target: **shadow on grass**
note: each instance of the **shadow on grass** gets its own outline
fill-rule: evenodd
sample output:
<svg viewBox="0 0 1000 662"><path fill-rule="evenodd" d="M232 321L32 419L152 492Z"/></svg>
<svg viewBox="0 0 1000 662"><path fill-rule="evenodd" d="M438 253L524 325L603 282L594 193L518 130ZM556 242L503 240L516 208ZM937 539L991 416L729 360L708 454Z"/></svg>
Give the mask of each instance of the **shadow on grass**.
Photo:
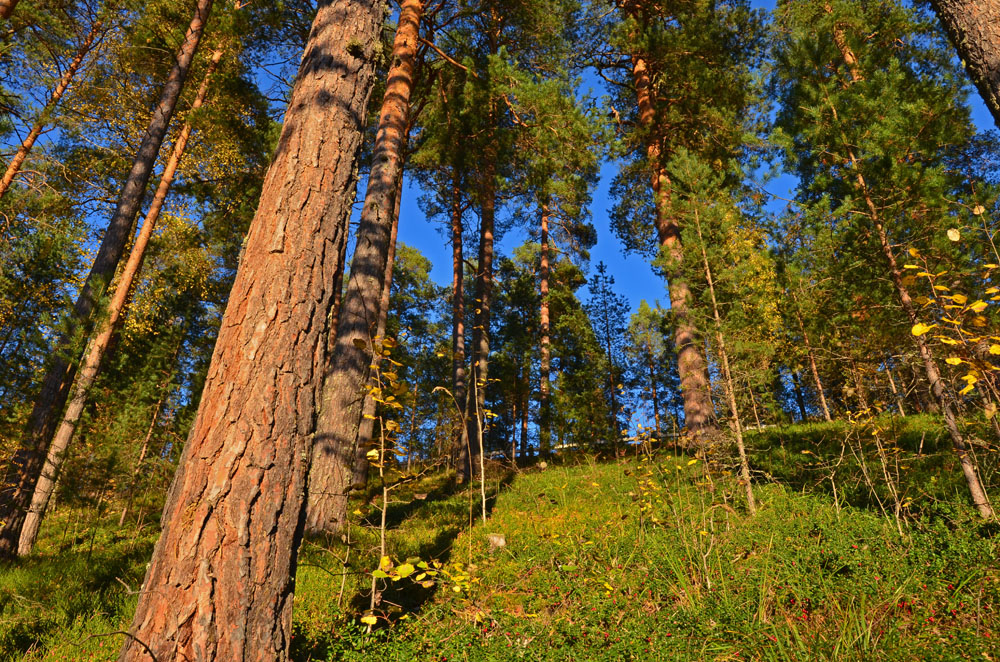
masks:
<svg viewBox="0 0 1000 662"><path fill-rule="evenodd" d="M110 520L97 526L93 532L59 544L53 544L35 554L0 567L0 659L14 660L51 643L59 632L68 630L81 620L103 615L112 620L129 618L131 610L130 596L141 581L156 538L154 527L138 532L123 532Z"/></svg>
<svg viewBox="0 0 1000 662"><path fill-rule="evenodd" d="M869 425L853 429L848 422L814 423L777 427L748 432L747 438L751 467L758 481L776 481L800 492L820 492L836 500L838 505L865 509L893 516L898 502L901 516L911 519L941 515L951 504L971 502L958 460L940 417L920 415L906 418L883 416L874 421L882 447L881 452ZM997 476L997 463L993 455L980 454L980 468L989 487L990 478Z"/></svg>

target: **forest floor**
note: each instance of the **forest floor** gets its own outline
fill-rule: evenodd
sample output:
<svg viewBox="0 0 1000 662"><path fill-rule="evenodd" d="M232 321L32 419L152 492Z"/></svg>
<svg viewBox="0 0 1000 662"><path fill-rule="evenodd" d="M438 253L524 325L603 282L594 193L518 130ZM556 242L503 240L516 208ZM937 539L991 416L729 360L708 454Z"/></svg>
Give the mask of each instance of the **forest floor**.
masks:
<svg viewBox="0 0 1000 662"><path fill-rule="evenodd" d="M456 489L449 474L429 474L393 489L386 515L386 558L380 559L381 496L357 500L349 539L306 542L299 560L293 660L575 660L1000 660L1000 527L977 519L963 493L960 473L934 418L911 418L770 428L750 434L758 513L751 515L721 448L708 463L666 450L604 462L582 453L549 465L513 472L494 465L486 481L488 521L482 524L480 489ZM36 555L0 572L0 660L115 660L157 531L148 514L119 528L117 511L101 515L66 504L47 519ZM996 462L980 456L987 484L997 489ZM372 570L379 569L378 593L371 609ZM374 616L371 631L361 618Z"/></svg>

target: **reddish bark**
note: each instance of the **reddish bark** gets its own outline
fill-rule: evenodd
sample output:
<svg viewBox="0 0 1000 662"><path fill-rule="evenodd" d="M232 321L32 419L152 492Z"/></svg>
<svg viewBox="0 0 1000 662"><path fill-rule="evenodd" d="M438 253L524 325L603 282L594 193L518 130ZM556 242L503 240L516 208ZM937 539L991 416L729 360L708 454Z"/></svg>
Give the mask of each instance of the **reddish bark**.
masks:
<svg viewBox="0 0 1000 662"><path fill-rule="evenodd" d="M993 0L931 0L931 3L956 49L967 72L992 115L996 125L1000 128L1000 6Z"/></svg>
<svg viewBox="0 0 1000 662"><path fill-rule="evenodd" d="M402 173L411 94L414 81L422 2L418 0L403 0L393 49L393 60L383 101L373 154L373 161L348 282L339 314L330 372L325 380L310 473L309 499L306 529L310 532L336 532L343 526L347 495L353 475L353 460L370 377L370 369L378 323L398 186Z"/></svg>
<svg viewBox="0 0 1000 662"><path fill-rule="evenodd" d="M549 221L549 208L543 203L540 226L540 330L539 415L538 419L539 431L539 449L542 456L550 453L551 443L550 380L550 366L551 358L550 335L549 290L549 254L550 250L548 225Z"/></svg>
<svg viewBox="0 0 1000 662"><path fill-rule="evenodd" d="M713 412L707 368L702 346L692 314L693 298L689 287L681 275L684 252L681 242L681 228L670 214L670 179L660 164L663 156L657 137L657 120L652 89L652 75L647 60L640 54L632 54L633 83L636 89L640 123L650 134L647 155L652 171L652 183L656 212L655 224L661 249L666 251L668 259L666 270L671 308L675 331L675 343L685 416L685 427L696 435L713 428Z"/></svg>
<svg viewBox="0 0 1000 662"><path fill-rule="evenodd" d="M37 139L44 130L52 114L67 90L85 58L92 48L97 37L103 26L103 20L96 20L83 42L53 91L50 95L38 118L12 158L0 182L0 199L6 193L34 145ZM0 0L0 15L3 15L4 5L5 0ZM7 5L12 11L12 5Z"/></svg>
<svg viewBox="0 0 1000 662"><path fill-rule="evenodd" d="M98 301L105 293L123 253L161 146L210 13L213 0L198 0L192 19L128 176L89 273L67 322L67 330L59 340L32 411L26 433L17 452L7 468L0 494L0 556L11 557L16 551L24 520L60 414L66 402L76 370L76 360L82 351L75 346L80 339L89 335L94 310Z"/></svg>
<svg viewBox="0 0 1000 662"><path fill-rule="evenodd" d="M19 0L0 0L0 18L9 19L13 13Z"/></svg>
<svg viewBox="0 0 1000 662"><path fill-rule="evenodd" d="M297 553L303 530L308 468L326 358L326 325L333 297L331 285L338 270L339 243L348 230L358 154L362 139L384 9L382 0L334 0L320 4L292 92L276 154L264 182L260 204L251 225L205 383L200 406L165 505L162 534L154 552L120 662L175 660L277 661L287 659Z"/></svg>
<svg viewBox="0 0 1000 662"><path fill-rule="evenodd" d="M95 381L136 277L140 269L162 207L172 183L192 130L191 123L185 123L179 133L140 231L116 286L104 320L98 333L91 341L73 385L72 394L61 421L50 443L41 474L38 479L21 534L18 549L18 556L28 555L33 548L43 516L53 491L65 452L72 440L78 422L86 405L90 389ZM207 94L210 79L224 52L218 50L213 53L208 69L191 107L193 112L201 107Z"/></svg>

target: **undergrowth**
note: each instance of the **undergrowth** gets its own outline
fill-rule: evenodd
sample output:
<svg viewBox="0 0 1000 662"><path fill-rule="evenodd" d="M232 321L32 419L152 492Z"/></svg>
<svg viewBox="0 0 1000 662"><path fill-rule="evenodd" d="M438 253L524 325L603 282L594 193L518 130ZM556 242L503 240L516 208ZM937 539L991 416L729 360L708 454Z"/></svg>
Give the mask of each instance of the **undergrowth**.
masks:
<svg viewBox="0 0 1000 662"><path fill-rule="evenodd" d="M750 517L737 484L723 462L714 461L708 474L703 462L662 452L651 457L602 462L581 454L564 465L512 472L495 465L487 481L490 520L479 522L478 488L457 488L450 473L429 474L394 488L387 514L387 566L379 562L379 498L355 498L350 529L341 538L304 541L297 576L292 659L301 662L321 660L577 660L988 660L1000 658L1000 572L995 525L978 520L951 472L950 452L933 418L915 417L880 435L893 440L895 460L905 464L897 490L909 500L899 524L882 506L889 497L883 485L865 478L858 463L874 461L865 431L842 423L767 429L749 436L760 511ZM116 660L157 531L152 523L117 528L117 514L97 517L81 509L64 507L46 519L36 556L0 571L0 660ZM393 576L376 581L375 609L370 613L372 572L382 566ZM840 439L860 450L840 453Z"/></svg>

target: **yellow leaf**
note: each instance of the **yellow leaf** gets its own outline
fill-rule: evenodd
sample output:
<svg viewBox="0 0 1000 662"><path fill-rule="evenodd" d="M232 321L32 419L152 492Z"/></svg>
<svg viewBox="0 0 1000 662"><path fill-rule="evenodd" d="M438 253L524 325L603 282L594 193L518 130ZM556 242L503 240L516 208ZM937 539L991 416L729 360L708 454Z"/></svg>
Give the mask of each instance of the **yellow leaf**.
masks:
<svg viewBox="0 0 1000 662"><path fill-rule="evenodd" d="M925 334L933 328L934 328L938 325L927 325L922 323L918 323L912 327L911 331L912 335L916 336L920 336Z"/></svg>
<svg viewBox="0 0 1000 662"><path fill-rule="evenodd" d="M383 570L387 570L391 568L392 564L391 560L389 556L382 556L380 560L379 568Z"/></svg>
<svg viewBox="0 0 1000 662"><path fill-rule="evenodd" d="M945 286L940 285L937 285L933 286L933 289L940 291L949 291L949 288Z"/></svg>
<svg viewBox="0 0 1000 662"><path fill-rule="evenodd" d="M972 214L976 216L981 215L985 212L985 208L981 205L977 204L972 209Z"/></svg>
<svg viewBox="0 0 1000 662"><path fill-rule="evenodd" d="M989 287L985 292L985 293L990 294L995 294L999 292L1000 292L1000 288L994 287Z"/></svg>
<svg viewBox="0 0 1000 662"><path fill-rule="evenodd" d="M903 268L906 269L920 269L919 265L911 264L905 264Z"/></svg>
<svg viewBox="0 0 1000 662"><path fill-rule="evenodd" d="M953 242L960 241L961 237L959 230L954 228L950 228L947 232L948 239Z"/></svg>
<svg viewBox="0 0 1000 662"><path fill-rule="evenodd" d="M379 455L379 451L376 449L372 449L366 453L366 457L370 460L374 460L378 459Z"/></svg>
<svg viewBox="0 0 1000 662"><path fill-rule="evenodd" d="M966 381L970 386L978 381L978 377L973 373L969 373L961 377L961 379Z"/></svg>
<svg viewBox="0 0 1000 662"><path fill-rule="evenodd" d="M969 306L971 310L977 313L981 313L987 308L988 304L984 301L979 300Z"/></svg>
<svg viewBox="0 0 1000 662"><path fill-rule="evenodd" d="M968 385L959 391L959 394L963 395L967 394L972 391L974 387L972 384L968 384Z"/></svg>
<svg viewBox="0 0 1000 662"><path fill-rule="evenodd" d="M915 248L910 247L912 248L907 249L910 256L915 258L920 257L919 251Z"/></svg>
<svg viewBox="0 0 1000 662"><path fill-rule="evenodd" d="M947 345L955 345L960 344L956 340L949 338L945 336L934 336L938 339L943 343Z"/></svg>
<svg viewBox="0 0 1000 662"><path fill-rule="evenodd" d="M930 273L925 271L921 271L916 274L916 276L921 277L931 277L934 275Z"/></svg>
<svg viewBox="0 0 1000 662"><path fill-rule="evenodd" d="M687 462L687 466L690 466L697 463L698 460L696 459L692 459Z"/></svg>
<svg viewBox="0 0 1000 662"><path fill-rule="evenodd" d="M991 418L995 416L997 412L997 408L996 404L991 402L985 408L984 412L987 418Z"/></svg>
<svg viewBox="0 0 1000 662"><path fill-rule="evenodd" d="M957 357L950 357L946 359L946 363L950 365L959 365L964 362L963 361L963 360Z"/></svg>
<svg viewBox="0 0 1000 662"><path fill-rule="evenodd" d="M992 344L989 349L989 353L993 355L1000 355L1000 345L994 344Z"/></svg>
<svg viewBox="0 0 1000 662"><path fill-rule="evenodd" d="M967 302L967 297L962 294L954 294L951 298L956 304L963 305Z"/></svg>
<svg viewBox="0 0 1000 662"><path fill-rule="evenodd" d="M375 625L377 622L377 617L369 614L364 616L360 619L363 624L370 625Z"/></svg>
<svg viewBox="0 0 1000 662"><path fill-rule="evenodd" d="M397 567L397 571L398 575L402 578L408 577L410 575L415 571L415 567L411 564L405 563Z"/></svg>

